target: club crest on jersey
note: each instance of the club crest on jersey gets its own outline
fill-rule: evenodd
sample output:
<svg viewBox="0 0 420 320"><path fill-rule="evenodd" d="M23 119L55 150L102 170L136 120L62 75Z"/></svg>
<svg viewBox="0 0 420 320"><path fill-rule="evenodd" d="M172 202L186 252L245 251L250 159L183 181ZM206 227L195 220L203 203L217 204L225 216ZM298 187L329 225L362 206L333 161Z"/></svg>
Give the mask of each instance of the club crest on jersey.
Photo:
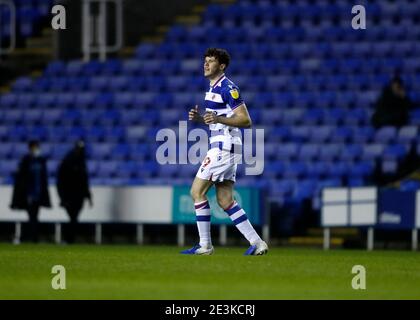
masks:
<svg viewBox="0 0 420 320"><path fill-rule="evenodd" d="M232 96L233 99L238 99L239 97L239 93L237 89L233 89L229 91L231 96Z"/></svg>
<svg viewBox="0 0 420 320"><path fill-rule="evenodd" d="M203 162L203 163L202 167L205 168L209 163L210 165L211 159L209 157L206 157Z"/></svg>

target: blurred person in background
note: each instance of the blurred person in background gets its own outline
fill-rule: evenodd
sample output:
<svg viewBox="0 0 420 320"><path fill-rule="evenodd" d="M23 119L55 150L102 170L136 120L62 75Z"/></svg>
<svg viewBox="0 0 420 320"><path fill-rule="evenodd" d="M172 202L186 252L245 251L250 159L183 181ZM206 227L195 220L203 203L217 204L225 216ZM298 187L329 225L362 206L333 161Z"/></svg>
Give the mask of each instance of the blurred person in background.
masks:
<svg viewBox="0 0 420 320"><path fill-rule="evenodd" d="M70 221L69 227L66 233L66 241L69 243L74 243L78 219L81 210L82 210L85 199L87 199L91 207L93 206L92 197L89 186L89 181L86 164L85 148L85 144L83 140L79 140L64 158L58 168L57 177L57 188L61 206L67 211Z"/></svg>
<svg viewBox="0 0 420 320"><path fill-rule="evenodd" d="M11 208L18 210L25 210L28 212L29 220L29 239L33 242L38 242L38 215L40 207L45 207L50 208L51 206L48 188L48 180L46 158L41 155L40 145L38 141L33 140L28 143L29 153L22 158L19 164L17 172L15 176Z"/></svg>
<svg viewBox="0 0 420 320"><path fill-rule="evenodd" d="M406 125L409 119L409 112L412 107L411 101L407 96L402 79L398 76L395 76L389 85L385 87L376 104L375 112L372 117L372 124L376 129L385 126L393 126L400 127Z"/></svg>

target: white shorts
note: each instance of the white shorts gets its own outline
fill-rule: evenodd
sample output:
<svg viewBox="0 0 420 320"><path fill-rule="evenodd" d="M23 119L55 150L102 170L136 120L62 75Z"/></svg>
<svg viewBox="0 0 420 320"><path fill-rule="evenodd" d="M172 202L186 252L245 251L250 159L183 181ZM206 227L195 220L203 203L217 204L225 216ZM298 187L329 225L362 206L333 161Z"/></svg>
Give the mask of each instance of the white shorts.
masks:
<svg viewBox="0 0 420 320"><path fill-rule="evenodd" d="M236 175L237 165L242 155L232 153L227 151L214 148L209 150L198 171L195 177L205 180L209 180L215 182L221 182L225 180L236 181Z"/></svg>

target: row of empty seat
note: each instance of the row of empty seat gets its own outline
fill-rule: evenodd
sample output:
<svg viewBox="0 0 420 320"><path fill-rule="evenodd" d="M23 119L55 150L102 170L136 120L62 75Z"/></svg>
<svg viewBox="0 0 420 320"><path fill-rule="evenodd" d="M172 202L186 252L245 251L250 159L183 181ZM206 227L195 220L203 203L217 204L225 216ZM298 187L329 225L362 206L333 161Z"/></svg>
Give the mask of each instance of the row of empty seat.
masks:
<svg viewBox="0 0 420 320"><path fill-rule="evenodd" d="M208 83L202 74L203 54L207 47L218 46L227 48L233 58L227 74L240 87L255 126L265 130L265 170L261 176L245 175L244 165L239 166L237 185L263 186L271 200L283 205L312 201L314 208L319 208L320 191L327 186L360 186L373 183L375 175L392 176L398 172L403 160L412 153L420 154L418 128L420 121L420 109L412 109L409 124L401 128L387 127L375 130L370 124L375 104L382 90L396 70L400 71L410 98L417 106L420 101L420 46L418 42L420 31L418 4L414 1L386 1L365 3L368 15L368 29L352 30L351 22L352 1L274 1L259 1L243 0L229 6L213 4L203 13L201 24L187 28L177 25L171 27L162 44L142 43L136 49L133 57L124 60L51 62L38 78L21 77L12 86L12 92L0 96L0 176L8 183L20 157L24 154L27 140L34 137L41 139L44 154L48 157L49 175L53 182L57 166L76 138L85 136L88 147L88 167L92 183L114 185L141 184L190 184L199 165L160 165L156 160L156 133L163 128L173 128L176 133L180 119L186 121L189 108L196 104L201 106Z"/></svg>
<svg viewBox="0 0 420 320"><path fill-rule="evenodd" d="M50 13L53 2L52 0L14 0L12 3L14 4L16 12L16 36L26 38L35 35L39 30L36 29L38 23ZM0 36L4 42L10 40L11 30L12 14L8 6L0 3Z"/></svg>

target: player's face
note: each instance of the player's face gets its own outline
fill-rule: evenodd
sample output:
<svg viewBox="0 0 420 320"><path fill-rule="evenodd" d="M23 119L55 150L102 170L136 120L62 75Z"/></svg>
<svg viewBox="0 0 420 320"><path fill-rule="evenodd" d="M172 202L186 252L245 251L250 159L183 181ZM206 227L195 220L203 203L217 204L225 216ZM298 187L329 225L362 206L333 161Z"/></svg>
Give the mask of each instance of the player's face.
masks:
<svg viewBox="0 0 420 320"><path fill-rule="evenodd" d="M210 78L219 74L222 72L223 72L223 68L215 57L205 57L204 66L204 76L206 77L210 77Z"/></svg>

